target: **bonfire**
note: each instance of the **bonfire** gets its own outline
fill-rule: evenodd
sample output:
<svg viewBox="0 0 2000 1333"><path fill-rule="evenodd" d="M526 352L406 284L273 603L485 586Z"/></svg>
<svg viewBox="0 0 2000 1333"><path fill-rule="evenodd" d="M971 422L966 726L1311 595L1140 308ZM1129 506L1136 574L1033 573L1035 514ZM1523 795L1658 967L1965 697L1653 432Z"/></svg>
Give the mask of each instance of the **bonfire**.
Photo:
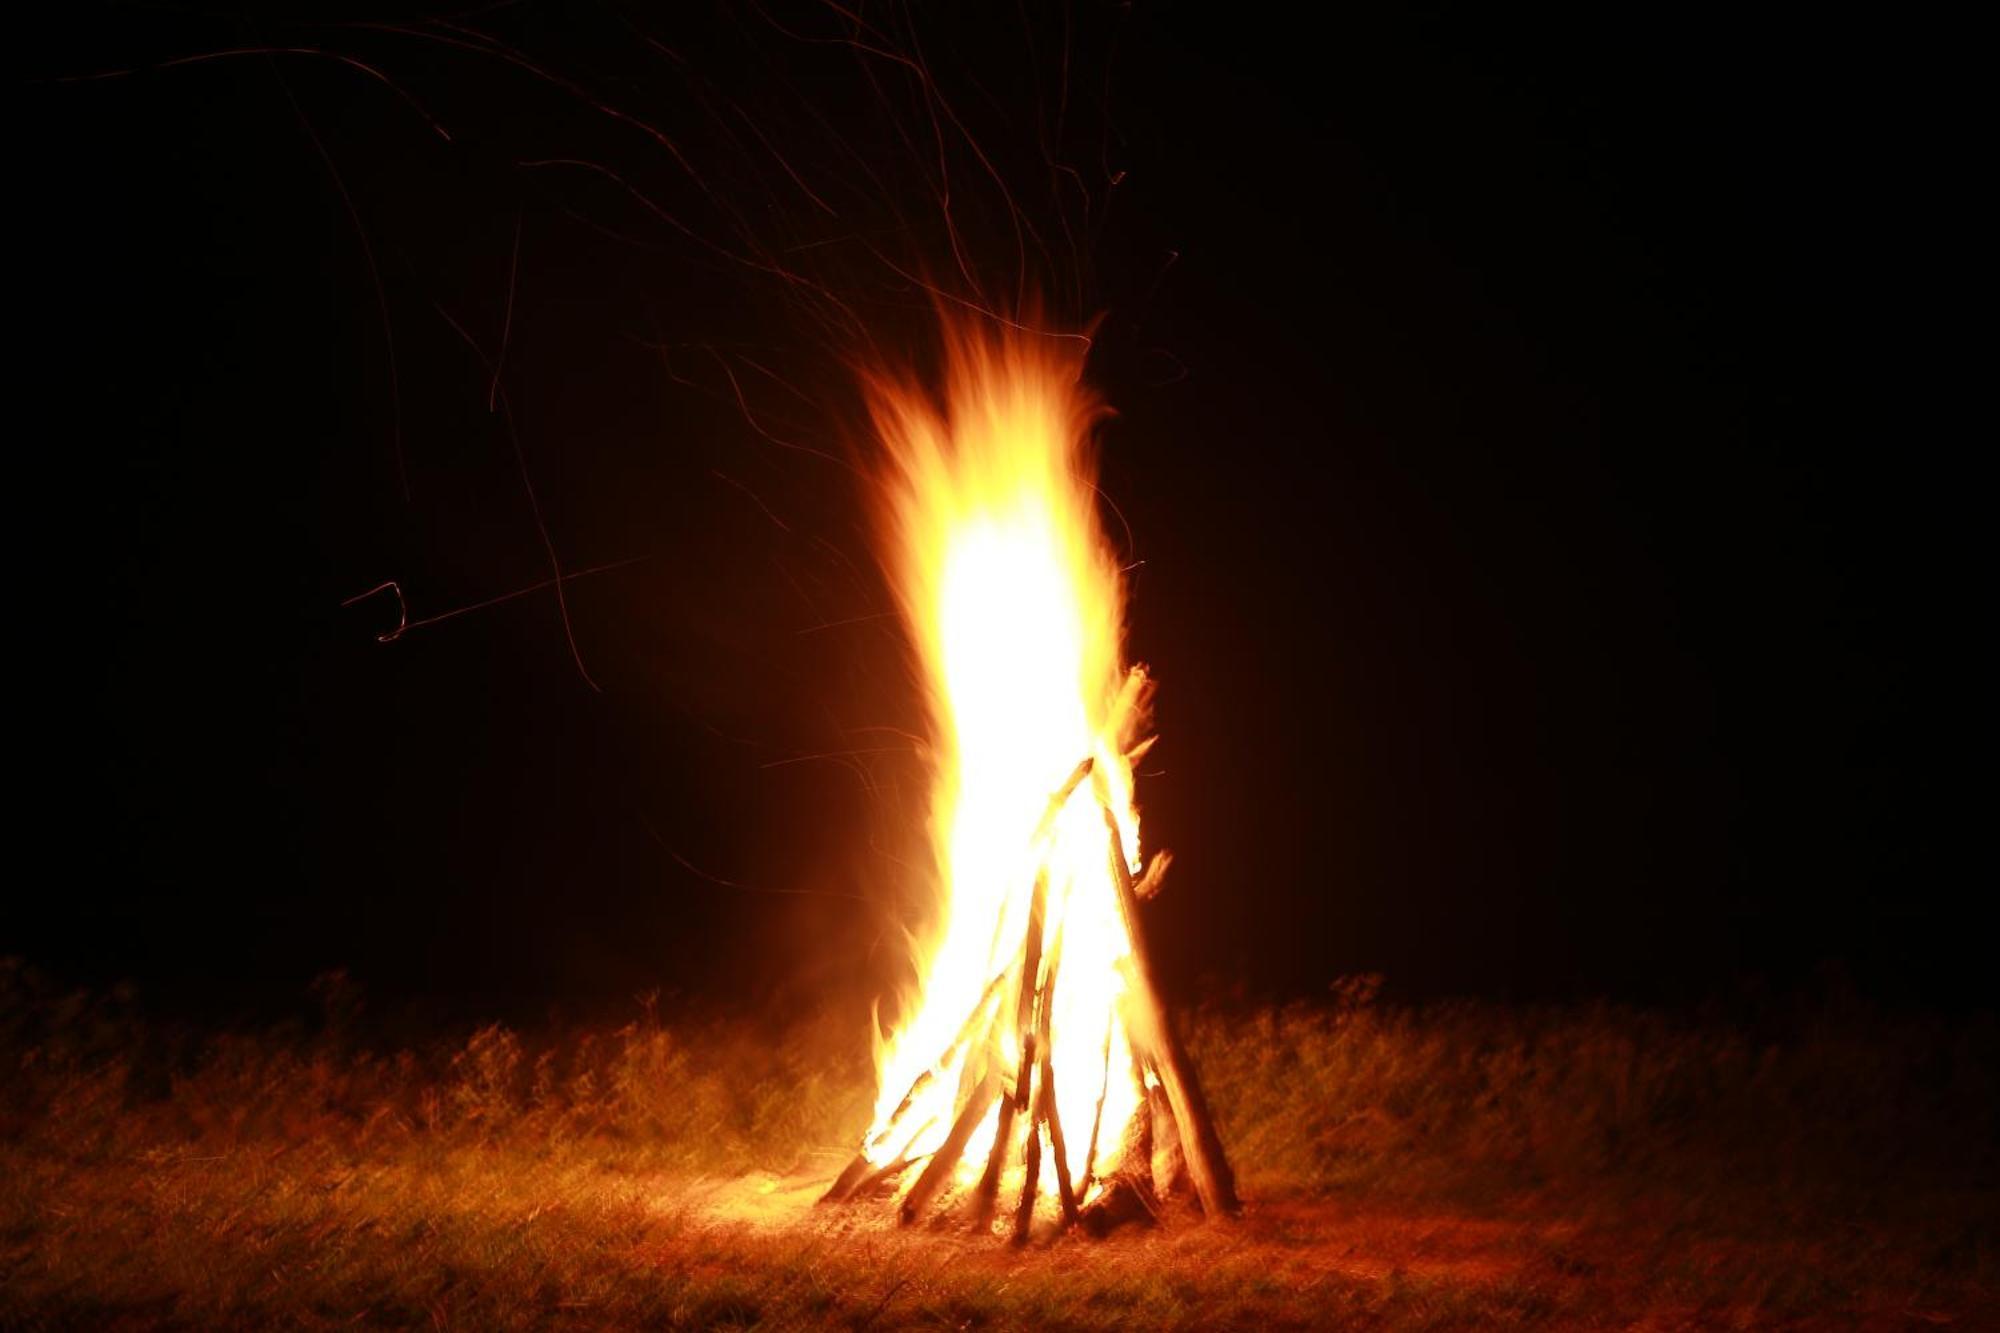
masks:
<svg viewBox="0 0 2000 1333"><path fill-rule="evenodd" d="M1025 1241L1039 1223L1103 1230L1188 1190L1209 1217L1236 1210L1232 1177L1196 1077L1157 992L1139 919L1139 902L1158 892L1170 860L1164 851L1143 858L1132 765L1148 749L1151 683L1145 669L1122 662L1124 582L1097 518L1090 437L1103 408L1082 382L1082 341L948 320L939 383L884 372L864 377L881 456L880 547L929 695L935 773L931 829L942 911L919 960L919 990L880 1049L876 1113L855 1158L827 1192L826 1200L893 1199L903 1223L960 1209L975 1229L992 1230L1003 1197L1012 1201L1012 1236Z"/></svg>

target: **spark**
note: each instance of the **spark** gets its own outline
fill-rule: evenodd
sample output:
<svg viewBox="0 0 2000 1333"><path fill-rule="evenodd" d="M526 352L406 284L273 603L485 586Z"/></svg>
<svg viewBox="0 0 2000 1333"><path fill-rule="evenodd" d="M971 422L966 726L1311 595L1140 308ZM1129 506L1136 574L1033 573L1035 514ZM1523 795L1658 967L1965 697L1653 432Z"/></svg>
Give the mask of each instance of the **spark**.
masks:
<svg viewBox="0 0 2000 1333"><path fill-rule="evenodd" d="M489 393L488 412L494 411L510 339L515 297L524 214L518 207L509 268L507 297L500 348L496 358Z"/></svg>
<svg viewBox="0 0 2000 1333"><path fill-rule="evenodd" d="M560 558L550 533L519 437L508 396L503 391L499 395L502 418L538 533L549 563L564 631L573 659L581 677L594 692L603 693L584 664L576 639L569 610ZM440 305L433 305L437 312L491 370L493 366L464 327Z"/></svg>
<svg viewBox="0 0 2000 1333"><path fill-rule="evenodd" d="M145 65L58 77L48 80L55 83L80 83L126 78L140 73L164 70L241 57L290 55L322 58L349 67L383 84L411 108L431 131L447 142L452 142L452 135L424 106L416 97L378 68L346 54L317 47L289 46L252 46L198 53Z"/></svg>
<svg viewBox="0 0 2000 1333"><path fill-rule="evenodd" d="M394 629L375 635L376 641L385 644L396 642L409 632L506 603L554 586L559 582L567 582L614 570L655 557L648 555L638 555L565 573L559 579L547 578L503 594L412 621L408 617L408 604L399 580L389 579L363 592L342 600L339 605L345 609L385 592L392 592L396 597L399 610L398 624Z"/></svg>
<svg viewBox="0 0 2000 1333"><path fill-rule="evenodd" d="M385 341L392 413L392 445L401 495L406 504L413 500L402 438L400 378L393 326L379 265L366 226L338 167L301 103L272 61L271 69L306 134L330 175L357 234L366 262Z"/></svg>

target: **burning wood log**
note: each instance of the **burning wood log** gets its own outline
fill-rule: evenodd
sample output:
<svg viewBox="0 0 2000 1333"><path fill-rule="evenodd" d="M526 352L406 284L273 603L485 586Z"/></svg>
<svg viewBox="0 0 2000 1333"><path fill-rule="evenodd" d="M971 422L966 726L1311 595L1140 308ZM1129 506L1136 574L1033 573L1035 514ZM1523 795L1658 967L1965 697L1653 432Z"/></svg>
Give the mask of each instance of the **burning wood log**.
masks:
<svg viewBox="0 0 2000 1333"><path fill-rule="evenodd" d="M1115 1010L1107 1013L1103 1046L1103 1076L1093 1115L1085 1162L1085 1176L1082 1193L1087 1198L1095 1177L1099 1141L1105 1104L1110 1090L1112 1042L1115 1016Z"/></svg>
<svg viewBox="0 0 2000 1333"><path fill-rule="evenodd" d="M1152 1223L1159 1213L1152 1188L1151 1163L1153 1148L1153 1117L1144 1113L1134 1116L1125 1126L1114 1159L1116 1166L1096 1194L1081 1210L1079 1220L1086 1233L1099 1237L1129 1223ZM1143 1084L1143 1062L1136 1052L1132 1052L1132 1076Z"/></svg>
<svg viewBox="0 0 2000 1333"><path fill-rule="evenodd" d="M991 1002L1009 972L1005 968L991 979L964 1025L938 1062L920 1073L883 1126L869 1137L868 1144L849 1164L818 1201L823 1204L839 1202L862 1190L864 1184L875 1184L886 1170L878 1171L868 1149L881 1147L893 1138L895 1131L925 1088L950 1066L975 1030L980 1030L981 1020L987 1017ZM899 1154L898 1161L907 1164L907 1157Z"/></svg>
<svg viewBox="0 0 2000 1333"><path fill-rule="evenodd" d="M839 1202L849 1198L860 1184L876 1167L863 1151L853 1158L818 1201L822 1204Z"/></svg>
<svg viewBox="0 0 2000 1333"><path fill-rule="evenodd" d="M967 1099L946 1138L902 1203L899 1212L901 1222L905 1225L913 1224L950 1176L972 1135L991 1108L1000 1091L998 1073L989 1069Z"/></svg>
<svg viewBox="0 0 2000 1333"><path fill-rule="evenodd" d="M860 1198L874 1197L893 1188L897 1180L912 1166L924 1159L900 1154L895 1159L869 1174L853 1187L853 1194Z"/></svg>
<svg viewBox="0 0 2000 1333"><path fill-rule="evenodd" d="M1075 1224L1078 1216L1078 1205L1055 1091L1053 1062L1051 1052L1052 1043L1045 1025L1040 1044L1039 1100L1042 1120L1046 1123L1058 1184L1058 1196L1065 1225Z"/></svg>
<svg viewBox="0 0 2000 1333"><path fill-rule="evenodd" d="M1051 832L1055 821L1084 780L1091 776L1095 767L1095 758L1086 756L1071 772L1063 784L1052 796L1036 832L1034 842L1038 844L1047 839Z"/></svg>
<svg viewBox="0 0 2000 1333"><path fill-rule="evenodd" d="M1173 1198L1183 1187L1187 1176L1185 1152L1171 1105L1162 1087L1154 1086L1148 1088L1148 1111L1152 1126L1152 1147L1150 1159L1150 1172L1155 1195L1163 1201Z"/></svg>
<svg viewBox="0 0 2000 1333"><path fill-rule="evenodd" d="M989 1017L990 1003L1008 974L1008 969L1004 969L992 978L958 1034L937 1063L920 1073L880 1131L871 1137L870 1143L879 1146L891 1138L896 1128L927 1086L950 1067L973 1033L982 1028L981 1020Z"/></svg>
<svg viewBox="0 0 2000 1333"><path fill-rule="evenodd" d="M1030 1114L1026 1137L1024 1182L1016 1208L1012 1240L1017 1245L1024 1244L1029 1237L1038 1190L1041 1159L1041 1150L1039 1134L1039 1117Z"/></svg>
<svg viewBox="0 0 2000 1333"><path fill-rule="evenodd" d="M1032 1038L1037 1056L1032 1072L1034 1087L1024 1153L1024 1181L1016 1210L1013 1243L1024 1244L1030 1237L1038 1196L1042 1154L1039 1134L1047 1132L1057 1180L1057 1193L1065 1226L1076 1222L1078 1213L1055 1091L1052 1025L1054 992L1062 957L1063 933L1060 929L1049 951L1042 984L1036 998L1036 1017Z"/></svg>
<svg viewBox="0 0 2000 1333"><path fill-rule="evenodd" d="M984 1229L990 1222L1000 1178L1011 1140L1014 1118L1028 1107L1036 1047L1033 1019L1040 982L1042 943L1047 897L1047 873L1045 869L1036 875L1022 952L1022 967L1015 1029L1020 1041L1019 1061L1011 1092L1001 1103L999 1120L987 1166L977 1187L974 1202L975 1229ZM1074 780L1079 783L1088 766L1080 766ZM1032 1122L1029 1128L1031 1153L1035 1139Z"/></svg>
<svg viewBox="0 0 2000 1333"><path fill-rule="evenodd" d="M972 1230L984 1230L990 1226L997 1198L999 1184L1014 1137L1014 1123L1017 1112L1012 1097L1003 1095L993 1138L985 1168L974 1191L972 1205L973 1211Z"/></svg>
<svg viewBox="0 0 2000 1333"><path fill-rule="evenodd" d="M1239 1211L1233 1176L1194 1070L1158 998L1148 952L1138 918L1136 897L1116 818L1107 804L1104 810L1119 906L1130 938L1134 986L1128 997L1128 1011L1137 1030L1132 1034L1145 1050L1171 1105L1190 1174L1205 1213L1213 1218Z"/></svg>

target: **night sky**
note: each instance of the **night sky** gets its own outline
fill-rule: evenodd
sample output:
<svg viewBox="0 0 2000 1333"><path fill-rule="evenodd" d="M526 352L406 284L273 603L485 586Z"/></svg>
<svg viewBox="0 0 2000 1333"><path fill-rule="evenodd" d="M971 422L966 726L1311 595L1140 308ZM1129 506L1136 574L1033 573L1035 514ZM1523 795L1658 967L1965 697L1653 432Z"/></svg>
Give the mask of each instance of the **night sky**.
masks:
<svg viewBox="0 0 2000 1333"><path fill-rule="evenodd" d="M150 9L59 7L22 38L14 202L13 574L16 864L0 949L87 985L131 978L161 1003L234 1014L294 1003L316 971L343 965L371 992L507 1017L616 1002L652 988L729 1003L790 1005L892 982L917 893L925 771L902 740L923 718L849 468L857 402L813 299L739 260L746 235L857 306L887 346L920 344L927 306L904 272L947 272L930 110L905 65L846 45L830 8L521 6L440 25L394 9L230 20ZM1948 759L1970 727L1970 528L1945 516L1955 476L1912 404L1930 169L1868 68L1869 34L1681 10L1580 21L1387 8L1290 29L1274 10L1137 6L876 9L869 40L920 60L993 171L943 122L955 210L982 285L1012 291L1018 251L996 176L1032 224L1027 263L1056 323L1102 316L1089 374L1117 412L1102 434L1107 526L1134 573L1129 652L1157 673L1161 739L1138 788L1149 840L1178 859L1149 923L1173 992L1317 996L1340 974L1383 972L1392 994L1694 1002L1846 979L1885 1004L1987 1004L1974 906L1952 845L1974 816ZM395 579L416 621L547 581L551 546L565 569L570 633L548 587L377 643L398 619L395 595L342 602ZM307 48L360 60L396 86L321 54L237 55L157 70L162 60L255 47Z"/></svg>

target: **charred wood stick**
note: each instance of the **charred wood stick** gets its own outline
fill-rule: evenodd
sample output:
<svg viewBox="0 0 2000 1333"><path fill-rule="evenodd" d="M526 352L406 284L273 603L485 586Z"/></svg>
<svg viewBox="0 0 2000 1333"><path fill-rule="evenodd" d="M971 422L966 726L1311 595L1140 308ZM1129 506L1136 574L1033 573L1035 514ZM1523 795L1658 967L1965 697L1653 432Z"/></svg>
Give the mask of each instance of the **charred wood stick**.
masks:
<svg viewBox="0 0 2000 1333"><path fill-rule="evenodd" d="M1095 757L1086 757L1074 768L1060 788L1052 794L1048 805L1030 841L1030 847L1039 847L1053 832L1054 823L1084 780L1090 777L1095 767Z"/></svg>
<svg viewBox="0 0 2000 1333"><path fill-rule="evenodd" d="M1068 918L1066 897L1063 916L1048 952L1048 959L1037 1003L1036 1033L1039 1056L1039 1067L1037 1079L1038 1119L1047 1129L1058 1182L1058 1195L1065 1225L1074 1224L1077 1212L1074 1185L1070 1177L1066 1148L1055 1093L1053 1061L1053 999L1061 965Z"/></svg>
<svg viewBox="0 0 2000 1333"><path fill-rule="evenodd" d="M1141 1113L1150 1117L1153 1128L1150 1173L1156 1197L1164 1201L1179 1192L1187 1176L1185 1150L1178 1124L1162 1086L1156 1085L1147 1089L1146 1103Z"/></svg>
<svg viewBox="0 0 2000 1333"><path fill-rule="evenodd" d="M1078 788L1092 773L1095 767L1095 757L1086 757L1074 768L1061 786L1053 793L1028 843L1030 850L1040 850L1052 834L1055 822ZM989 947L989 960L998 956L1002 933L1006 923L1006 915L1003 911L996 919L993 940ZM1003 966L995 980L995 984L1011 970ZM1046 874L1046 854L1037 874Z"/></svg>
<svg viewBox="0 0 2000 1333"><path fill-rule="evenodd" d="M922 1154L912 1157L905 1151L878 1168L863 1155L857 1157L819 1200L819 1204L830 1204L870 1195L883 1185L892 1181L917 1161L923 1160L929 1154ZM927 1121L912 1138L917 1137L935 1121Z"/></svg>
<svg viewBox="0 0 2000 1333"><path fill-rule="evenodd" d="M1190 1175L1205 1213L1212 1218L1237 1212L1240 1206L1229 1165L1193 1067L1159 999L1138 912L1137 900L1117 821L1109 806L1103 808L1110 844L1110 858L1120 909L1129 939L1136 984L1128 994L1128 1009L1136 1030L1128 1032L1142 1044L1166 1093L1177 1123Z"/></svg>
<svg viewBox="0 0 2000 1333"><path fill-rule="evenodd" d="M1025 1138L1023 1183L1015 1213L1012 1244L1023 1246L1030 1238L1038 1195L1042 1153L1040 1130L1049 1107L1047 1082L1043 1079L1028 1104L1028 1126ZM1038 1018L1029 1043L1024 1046L1023 1075L1033 1079L1037 1070L1044 1074L1051 1068L1051 1060L1047 1052L1050 1021L1047 1003L1057 955L1051 950L1050 975L1038 994ZM1018 1083L1017 1090L1024 1099L1030 1090L1025 1083ZM1038 1050L1040 1058L1031 1066L1026 1057Z"/></svg>
<svg viewBox="0 0 2000 1333"><path fill-rule="evenodd" d="M902 1203L898 1214L903 1225L913 1224L947 1180L964 1151L966 1144L1000 1092L997 1072L989 1070L969 1096L944 1141Z"/></svg>
<svg viewBox="0 0 2000 1333"><path fill-rule="evenodd" d="M1041 937L1046 908L1047 867L1045 858L1037 872L1031 903L1016 1028L1021 1038L1021 1059L1012 1099L1002 1104L1000 1126L1003 1132L997 1136L976 1196L975 1225L981 1228L989 1223L1014 1117L1027 1104L1028 1080L1032 1076L1033 1042L1029 1035L1033 997L1037 987ZM1095 757L1085 756L1052 795L1030 841L1030 847L1041 848L1052 835L1055 822L1080 786L1095 770Z"/></svg>
<svg viewBox="0 0 2000 1333"><path fill-rule="evenodd" d="M1039 990L1048 879L1046 867L1036 873L1023 945L1021 983L1017 999L1015 1031L1021 1047L1012 1093L1002 1104L997 1131L989 1158L974 1195L974 1227L983 1230L990 1222L1016 1114L1027 1108L1036 1048L1034 1029L1034 1004ZM1080 765L1076 782L1089 770Z"/></svg>
<svg viewBox="0 0 2000 1333"><path fill-rule="evenodd" d="M912 1166L925 1158L927 1154L919 1154L913 1157L905 1153L868 1175L854 1187L853 1193L858 1198L865 1198L878 1192L884 1187L892 1184L898 1177ZM933 1122L926 1122L925 1129Z"/></svg>
<svg viewBox="0 0 2000 1333"><path fill-rule="evenodd" d="M908 1113L920 1093L934 1080L950 1068L955 1057L977 1028L989 1005L1007 974L1004 969L990 980L960 1031L935 1063L921 1071L882 1128L868 1140L871 1146L879 1146L891 1137L904 1115Z"/></svg>
<svg viewBox="0 0 2000 1333"><path fill-rule="evenodd" d="M1042 1107L1042 1118L1046 1123L1057 1177L1058 1193L1065 1225L1075 1224L1078 1214L1077 1196L1071 1176L1066 1147L1055 1092L1053 1064L1050 1046L1045 1033L1042 1045L1039 1094Z"/></svg>
<svg viewBox="0 0 2000 1333"><path fill-rule="evenodd" d="M1141 1197L1150 1213L1156 1213L1156 1190L1152 1170L1155 1124L1149 1109L1156 1078L1153 1063L1140 1044L1128 1040L1132 1078L1140 1096L1140 1103L1127 1127L1124 1139L1120 1146L1120 1161L1117 1176L1143 1185ZM1128 1034L1132 1028L1128 1018Z"/></svg>
<svg viewBox="0 0 2000 1333"><path fill-rule="evenodd" d="M1007 1096L1002 1072L998 1062L1000 1053L996 1047L997 1036L1002 1020L1001 1014L996 1011L982 1040L983 1044L981 1070L983 1077L992 1079L993 1091L988 1101L997 1098L999 1102L993 1145L989 1149L989 1161L974 1192L975 1212L988 1211L987 1204L981 1201L986 1177L995 1174L992 1156L1003 1151L1003 1144L1011 1138L1014 1114L1013 1100Z"/></svg>
<svg viewBox="0 0 2000 1333"><path fill-rule="evenodd" d="M865 1153L858 1153L817 1202L821 1204L837 1203L850 1197L875 1167Z"/></svg>
<svg viewBox="0 0 2000 1333"><path fill-rule="evenodd" d="M1003 1096L986 1166L976 1187L973 1200L972 1228L976 1233L990 1226L997 1197L1000 1177L1013 1136L1016 1108L1012 1098Z"/></svg>
<svg viewBox="0 0 2000 1333"><path fill-rule="evenodd" d="M1048 873L1046 867L1037 872L1031 896L1023 952L1021 985L1018 998L1015 1030L1021 1038L1021 1053L1013 1094L1017 1110L1026 1106L1035 1047L1035 1005L1040 988L1048 882Z"/></svg>
<svg viewBox="0 0 2000 1333"><path fill-rule="evenodd" d="M1080 1221L1085 1231L1097 1236L1126 1223L1158 1221L1158 1206L1154 1194L1151 1170L1152 1144L1152 1117L1144 1112L1143 1100L1139 1113L1130 1117L1124 1126L1116 1151L1116 1168L1105 1176L1097 1196L1081 1210ZM1128 1042L1130 1074L1144 1096L1147 1085L1146 1064L1136 1046Z"/></svg>
<svg viewBox="0 0 2000 1333"><path fill-rule="evenodd" d="M1103 1047L1103 1078L1093 1118L1086 1154L1084 1183L1081 1191L1086 1197L1096 1178L1096 1161L1105 1103L1108 1095L1115 1012L1107 1014Z"/></svg>
<svg viewBox="0 0 2000 1333"><path fill-rule="evenodd" d="M1030 1234L1038 1191L1041 1159L1041 1149L1039 1133L1039 1116L1031 1112L1026 1138L1025 1157L1025 1176L1015 1215L1012 1242L1016 1245L1025 1244Z"/></svg>

